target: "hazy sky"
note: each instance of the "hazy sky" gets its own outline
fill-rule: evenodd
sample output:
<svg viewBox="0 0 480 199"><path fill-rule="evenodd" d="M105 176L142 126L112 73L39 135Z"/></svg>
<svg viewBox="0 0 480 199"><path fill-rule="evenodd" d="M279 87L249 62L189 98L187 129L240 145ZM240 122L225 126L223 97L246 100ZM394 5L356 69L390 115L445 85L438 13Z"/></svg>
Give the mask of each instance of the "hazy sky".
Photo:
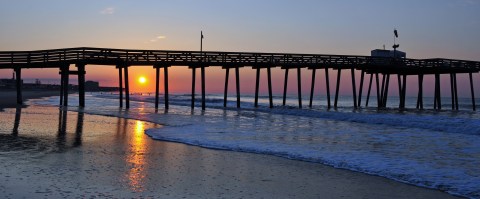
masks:
<svg viewBox="0 0 480 199"><path fill-rule="evenodd" d="M15 50L30 50L71 47L94 47L177 50L199 50L199 31L204 30L204 50L221 51L246 51L369 55L371 49L386 47L391 48L393 41L393 29L398 28L400 49L407 52L409 58L426 58L439 57L480 61L480 0L330 0L326 1L316 0L236 0L167 0L163 1L131 0L117 1L109 0L95 1L43 0L0 0L0 51ZM99 80L108 85L115 85L117 80L113 68L104 73L100 73L101 67L87 66L87 79ZM58 78L58 71L48 70L24 71L24 78ZM209 69L210 75L215 74L211 81L223 80L223 71L219 69ZM178 79L189 79L190 72L184 68L174 72ZM152 69L134 67L132 74L139 75L153 73ZM250 70L243 69L242 78L254 79ZM11 77L11 70L0 70L0 78ZM283 78L280 71L275 79L280 83ZM216 91L221 88L207 85L207 89ZM305 71L305 88L307 91L307 75L310 73ZM242 86L244 90L250 91L250 85ZM281 90L280 86L274 86L275 90ZM409 81L414 82L413 76Z"/></svg>

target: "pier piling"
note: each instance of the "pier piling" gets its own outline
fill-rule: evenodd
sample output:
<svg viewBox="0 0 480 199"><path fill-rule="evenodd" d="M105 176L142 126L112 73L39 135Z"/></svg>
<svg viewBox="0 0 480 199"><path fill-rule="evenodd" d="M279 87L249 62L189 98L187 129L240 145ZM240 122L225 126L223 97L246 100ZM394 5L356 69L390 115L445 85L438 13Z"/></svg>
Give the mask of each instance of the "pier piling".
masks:
<svg viewBox="0 0 480 199"><path fill-rule="evenodd" d="M256 69L256 79L255 94L254 106L257 107L258 107L258 101L259 87L260 73L260 69L258 66Z"/></svg>
<svg viewBox="0 0 480 199"><path fill-rule="evenodd" d="M155 70L155 78L156 76L155 81L155 107L156 111L158 109L159 99L159 88L160 74L160 70L159 66L154 66Z"/></svg>
<svg viewBox="0 0 480 199"><path fill-rule="evenodd" d="M85 64L81 64L76 64L78 72L78 83L79 101L79 107L85 107L85 75L86 73L85 68Z"/></svg>
<svg viewBox="0 0 480 199"><path fill-rule="evenodd" d="M351 73L352 85L352 89L353 101L354 107L356 110L357 106L357 96L356 89L355 74L355 69L353 68L351 68Z"/></svg>
<svg viewBox="0 0 480 199"><path fill-rule="evenodd" d="M455 110L455 99L454 84L454 80L453 73L450 73L450 86L451 90L450 88L451 92L451 104L452 110Z"/></svg>
<svg viewBox="0 0 480 199"><path fill-rule="evenodd" d="M64 89L64 80L65 72L63 68L64 67L60 67L60 72L59 70L60 78L60 96L59 105L62 106L63 106L63 99L64 93L63 95Z"/></svg>
<svg viewBox="0 0 480 199"><path fill-rule="evenodd" d="M471 95L472 103L473 111L475 111L476 110L475 97L473 83L472 73L469 73L469 79L471 91Z"/></svg>
<svg viewBox="0 0 480 199"><path fill-rule="evenodd" d="M438 110L441 110L442 108L441 104L441 100L440 83L440 74L435 74L435 91L434 104L434 108Z"/></svg>
<svg viewBox="0 0 480 199"><path fill-rule="evenodd" d="M22 89L21 71L21 68L15 68L16 90L16 96L17 104L23 104Z"/></svg>
<svg viewBox="0 0 480 199"><path fill-rule="evenodd" d="M365 106L366 107L368 107L369 100L371 92L372 83L373 79L373 73L371 73L370 76L369 84L368 88L366 101Z"/></svg>
<svg viewBox="0 0 480 199"><path fill-rule="evenodd" d="M328 67L325 67L325 75L326 83L327 99L327 106L329 110L331 108L330 95L330 87L329 78Z"/></svg>
<svg viewBox="0 0 480 199"><path fill-rule="evenodd" d="M298 94L298 98L299 108L302 108L302 101L301 86L301 69L299 66L297 69L297 78Z"/></svg>
<svg viewBox="0 0 480 199"><path fill-rule="evenodd" d="M195 105L195 92L196 76L196 68L194 67L190 68L192 69L192 86L191 101L191 109L194 109Z"/></svg>
<svg viewBox="0 0 480 199"><path fill-rule="evenodd" d="M419 74L418 77L418 89L417 104L416 108L422 110L423 108L423 76L424 76L423 74Z"/></svg>
<svg viewBox="0 0 480 199"><path fill-rule="evenodd" d="M376 82L376 86L377 100L377 108L380 108L381 106L381 95L380 91L381 91L379 79L379 77L378 73L375 73ZM383 94L383 91L382 92Z"/></svg>
<svg viewBox="0 0 480 199"><path fill-rule="evenodd" d="M201 68L201 81L202 97L202 110L205 110L206 103L205 94L206 91L205 90L206 83L205 80L205 67L202 63Z"/></svg>
<svg viewBox="0 0 480 199"><path fill-rule="evenodd" d="M227 98L228 86L229 76L229 72L230 68L227 67L226 70L225 81L224 96L224 102L223 106L226 107L227 105Z"/></svg>
<svg viewBox="0 0 480 199"><path fill-rule="evenodd" d="M337 108L338 102L339 89L340 85L341 74L341 70L339 67L337 75L336 89L335 96L334 104L334 108Z"/></svg>
<svg viewBox="0 0 480 199"><path fill-rule="evenodd" d="M458 96L457 81L456 76L457 76L455 72L453 75L454 82L454 86L455 102L455 109L458 110L459 108Z"/></svg>
<svg viewBox="0 0 480 199"><path fill-rule="evenodd" d="M288 76L289 68L285 68L284 86L283 95L283 106L287 105L286 104L286 98L287 90L288 80Z"/></svg>
<svg viewBox="0 0 480 199"><path fill-rule="evenodd" d="M312 72L311 85L310 98L309 103L309 107L312 108L312 104L314 92L315 81L316 69L314 68L313 67Z"/></svg>
<svg viewBox="0 0 480 199"><path fill-rule="evenodd" d="M169 109L169 87L168 80L169 82L168 78L169 74L168 76L168 67L170 66L166 65L164 67L164 101L165 109Z"/></svg>
<svg viewBox="0 0 480 199"><path fill-rule="evenodd" d="M119 76L119 105L121 109L123 106L123 85L122 78L123 80L122 75L123 77L122 72L122 67L119 65L117 65Z"/></svg>
<svg viewBox="0 0 480 199"><path fill-rule="evenodd" d="M364 70L361 70L360 83L359 91L358 100L358 107L362 106L361 105L362 93L364 81L364 77L365 73Z"/></svg>
<svg viewBox="0 0 480 199"><path fill-rule="evenodd" d="M130 97L129 88L129 82L128 69L128 65L125 65L124 68L124 74L125 90L125 108L128 109L130 108L130 100L129 95Z"/></svg>
<svg viewBox="0 0 480 199"><path fill-rule="evenodd" d="M400 110L402 107L402 88L401 75L399 74L397 74L398 84L399 100L399 106L398 106Z"/></svg>
<svg viewBox="0 0 480 199"><path fill-rule="evenodd" d="M65 65L63 69L64 76L63 81L64 86L63 87L63 104L64 106L68 106L68 98L69 82L69 65Z"/></svg>
<svg viewBox="0 0 480 199"><path fill-rule="evenodd" d="M407 80L407 75L403 75L402 91L402 100L401 109L405 109L406 107L406 88L407 82L406 78Z"/></svg>
<svg viewBox="0 0 480 199"><path fill-rule="evenodd" d="M382 80L381 93L380 98L379 107L383 107L384 102L383 98L384 100L385 88L386 80L386 76L384 73L382 76Z"/></svg>
<svg viewBox="0 0 480 199"><path fill-rule="evenodd" d="M383 108L386 108L388 96L389 85L390 79L390 74L385 75L387 76L386 79L386 83L384 92L385 92L383 96L383 103L382 101Z"/></svg>
<svg viewBox="0 0 480 199"><path fill-rule="evenodd" d="M239 67L237 67L239 66L235 67L236 79L236 87L237 103L237 108L240 108L240 82L239 71Z"/></svg>
<svg viewBox="0 0 480 199"><path fill-rule="evenodd" d="M273 102L272 89L271 72L271 68L269 65L267 68L267 75L268 85L269 101L269 107L272 108L273 108Z"/></svg>

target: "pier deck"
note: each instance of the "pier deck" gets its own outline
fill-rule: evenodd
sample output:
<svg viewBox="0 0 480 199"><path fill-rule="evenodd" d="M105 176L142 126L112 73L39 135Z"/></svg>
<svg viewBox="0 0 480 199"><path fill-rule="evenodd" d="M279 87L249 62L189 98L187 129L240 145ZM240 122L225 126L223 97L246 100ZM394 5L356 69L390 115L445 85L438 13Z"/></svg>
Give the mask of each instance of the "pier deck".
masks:
<svg viewBox="0 0 480 199"><path fill-rule="evenodd" d="M68 105L67 97L68 93L68 75L79 75L80 106L84 106L84 99L85 65L112 65L119 69L119 87L122 94L125 90L126 108L129 108L128 66L153 66L156 70L156 105L158 109L158 86L160 69L164 68L165 78L165 105L168 109L168 67L175 66L189 66L192 70L192 108L194 108L195 78L195 72L197 68L201 69L202 91L202 108L205 109L205 67L218 66L226 70L226 80L229 75L229 69L235 69L237 79L236 83L237 95L237 106L240 106L239 77L238 67L250 66L257 71L256 96L256 103L258 98L259 74L262 69L267 69L270 101L270 107L272 107L271 75L270 68L279 67L285 70L285 89L287 85L288 73L289 69L296 69L299 83L301 69L313 69L310 100L310 106L312 106L313 88L315 84L315 70L320 69L325 69L328 100L328 107L330 107L330 98L328 69L338 70L334 106L337 107L341 70L351 70L352 80L352 91L354 99L354 108L360 106L364 78L365 74L370 74L370 80L367 97L366 105L368 105L372 81L374 76L377 84L377 92L378 108L385 107L387 99L390 76L397 75L399 84L400 108L405 108L406 75L416 75L419 79L419 92L417 104L417 108L423 108L422 89L424 75L435 75L435 109L441 109L440 92L440 74L450 74L452 93L452 109L458 109L458 100L456 84L456 74L468 72L470 79L473 109L475 109L475 104L472 79L472 73L480 72L480 62L439 58L431 59L388 58L382 57L345 55L308 54L236 52L145 50L94 48L74 48L28 51L0 51L0 69L14 69L16 73L18 97L17 102L22 104L21 93L21 70L28 68L58 68L60 72L62 85L61 94L61 105ZM361 76L358 97L358 103L354 70L361 70ZM298 83L299 101L299 107L301 107L301 85ZM72 63L77 67L76 71L69 70ZM120 95L120 106L123 106L123 95ZM379 81L379 74L382 75L382 82ZM225 101L227 97L227 89L225 89ZM229 86L226 81L225 86Z"/></svg>

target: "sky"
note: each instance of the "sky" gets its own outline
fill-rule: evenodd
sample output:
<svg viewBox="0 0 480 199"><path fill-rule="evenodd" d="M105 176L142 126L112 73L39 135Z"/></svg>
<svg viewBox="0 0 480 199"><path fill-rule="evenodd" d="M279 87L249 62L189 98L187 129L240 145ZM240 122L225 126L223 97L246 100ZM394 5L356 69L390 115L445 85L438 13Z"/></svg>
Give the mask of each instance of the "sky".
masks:
<svg viewBox="0 0 480 199"><path fill-rule="evenodd" d="M168 50L200 50L200 31L204 31L203 49L209 51L232 51L369 55L371 50L385 47L389 50L393 43L393 28L398 29L400 50L405 51L408 58L448 58L480 61L480 0L370 0L366 1L354 0L246 0L239 1L229 0L117 0L86 0L82 1L64 0L0 0L0 51L21 50L34 50L75 47L93 47ZM154 70L150 67L131 67L130 72L130 79L133 91L145 92L154 90ZM87 65L87 80L99 81L103 86L117 86L118 74L113 66L95 66ZM191 71L185 67L172 67L169 72L171 92L183 93L191 90ZM218 67L207 68L207 92L220 94L223 90L224 71ZM31 69L22 71L23 78L28 81L38 78L47 83L59 81L58 69ZM254 89L254 71L250 68L241 68L242 93L252 93ZM273 69L274 93L281 93L283 82L283 70ZM460 96L469 96L468 81L465 75L459 75L458 79ZM341 93L351 94L351 85L348 75L342 76ZM302 79L303 88L305 95L309 89L311 71L303 70ZM416 77L408 77L407 91L409 95L416 95ZM325 93L323 73L318 73L317 78L316 93ZM296 93L295 72L291 71L289 93ZM449 78L442 75L443 93L449 94ZM431 80L427 76L425 94L433 94ZM10 78L13 70L0 70L0 78ZM480 74L474 74L477 93L480 93ZM138 84L135 80L144 75L148 79L146 84ZM234 77L231 76L230 91L234 92ZM392 83L391 88L392 95L396 95L396 85ZM262 83L261 92L266 91L266 84ZM335 81L331 77L333 89ZM331 70L332 77L337 73ZM71 83L76 83L73 76ZM263 73L261 78L266 79Z"/></svg>

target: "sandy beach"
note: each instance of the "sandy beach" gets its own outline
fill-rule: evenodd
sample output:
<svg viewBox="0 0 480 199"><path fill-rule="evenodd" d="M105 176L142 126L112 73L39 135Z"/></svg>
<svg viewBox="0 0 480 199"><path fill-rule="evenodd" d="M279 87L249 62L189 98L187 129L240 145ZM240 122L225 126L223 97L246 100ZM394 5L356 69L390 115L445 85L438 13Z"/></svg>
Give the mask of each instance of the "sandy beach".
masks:
<svg viewBox="0 0 480 199"><path fill-rule="evenodd" d="M153 140L144 133L144 129L161 127L161 125L135 120L93 115L62 110L57 107L30 106L26 108L7 108L0 112L0 178L0 198L90 198L94 197L109 198L274 198L456 198L441 191L422 188L398 182L381 177L329 167L321 164L292 160L273 156L207 149L183 144Z"/></svg>

